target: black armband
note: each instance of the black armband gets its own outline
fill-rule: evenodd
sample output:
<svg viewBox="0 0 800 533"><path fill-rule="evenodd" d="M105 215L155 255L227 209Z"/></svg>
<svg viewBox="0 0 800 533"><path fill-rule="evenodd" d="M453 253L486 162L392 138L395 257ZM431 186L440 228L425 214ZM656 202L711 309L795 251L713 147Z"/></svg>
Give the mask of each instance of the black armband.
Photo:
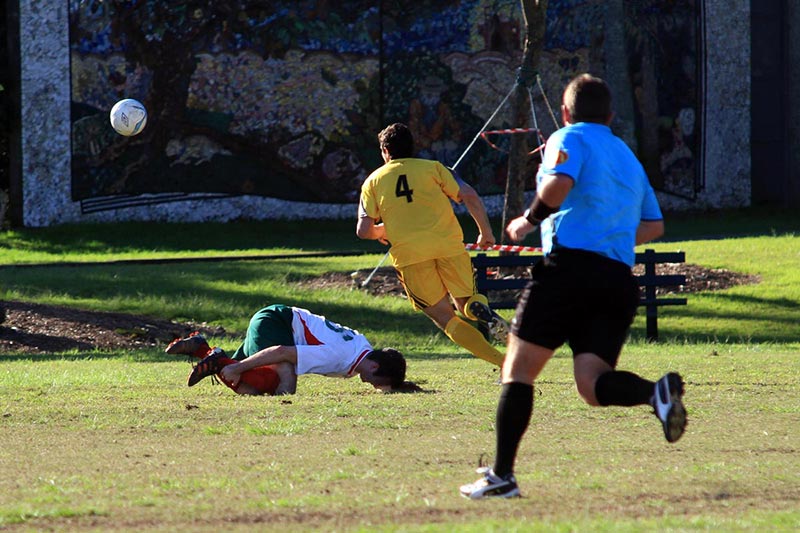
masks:
<svg viewBox="0 0 800 533"><path fill-rule="evenodd" d="M552 214L558 211L559 207L551 207L543 202L537 193L529 209L526 210L523 216L533 225L537 225Z"/></svg>

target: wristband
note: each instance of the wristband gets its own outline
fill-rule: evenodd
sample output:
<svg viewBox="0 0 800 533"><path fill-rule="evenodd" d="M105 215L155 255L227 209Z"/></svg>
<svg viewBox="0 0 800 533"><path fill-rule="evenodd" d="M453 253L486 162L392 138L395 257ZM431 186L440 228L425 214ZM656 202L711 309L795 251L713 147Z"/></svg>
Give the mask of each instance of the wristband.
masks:
<svg viewBox="0 0 800 533"><path fill-rule="evenodd" d="M558 212L558 207L550 207L542 201L537 193L530 207L525 211L523 216L532 224L535 226L552 214Z"/></svg>
<svg viewBox="0 0 800 533"><path fill-rule="evenodd" d="M537 226L539 222L534 222L531 217L531 210L532 209L528 208L523 212L523 217L529 221L532 225Z"/></svg>

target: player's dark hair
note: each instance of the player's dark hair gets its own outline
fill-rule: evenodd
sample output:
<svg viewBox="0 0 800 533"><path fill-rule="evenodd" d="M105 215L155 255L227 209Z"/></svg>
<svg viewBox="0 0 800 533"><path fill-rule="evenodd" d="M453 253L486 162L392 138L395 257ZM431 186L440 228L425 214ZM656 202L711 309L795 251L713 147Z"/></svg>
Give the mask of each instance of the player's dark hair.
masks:
<svg viewBox="0 0 800 533"><path fill-rule="evenodd" d="M410 158L414 156L414 141L413 136L409 128L404 123L395 123L386 127L378 134L378 138L381 149L386 149L392 159Z"/></svg>
<svg viewBox="0 0 800 533"><path fill-rule="evenodd" d="M588 74L581 74L572 79L564 90L563 103L569 112L573 123L584 122L605 124L611 115L611 93L606 81Z"/></svg>
<svg viewBox="0 0 800 533"><path fill-rule="evenodd" d="M384 348L382 349L374 350L367 355L366 358L378 363L378 368L374 373L375 376L384 377L389 377L393 389L402 386L405 380L406 372L406 361L402 353L395 349L391 348Z"/></svg>

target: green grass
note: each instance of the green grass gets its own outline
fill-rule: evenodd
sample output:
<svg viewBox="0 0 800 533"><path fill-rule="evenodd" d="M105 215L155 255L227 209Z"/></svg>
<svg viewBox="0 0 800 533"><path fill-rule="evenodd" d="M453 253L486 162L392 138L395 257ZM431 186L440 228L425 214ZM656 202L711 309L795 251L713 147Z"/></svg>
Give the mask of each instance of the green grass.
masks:
<svg viewBox="0 0 800 533"><path fill-rule="evenodd" d="M266 525L283 530L398 531L719 531L788 530L800 524L800 474L796 467L800 429L800 396L795 381L800 372L799 347L747 346L662 348L654 345L633 345L625 354L623 367L652 377L677 367L686 375L690 425L687 435L674 446L664 442L659 424L646 408L588 408L575 395L569 358L561 351L540 377L533 420L521 448L517 471L525 498L511 502L468 502L457 495L457 485L473 480L478 455L494 451L493 413L497 398L496 372L480 360L441 353L411 355L411 376L428 391L423 394L380 394L356 381L302 376L300 393L292 397L239 397L207 380L191 389L181 385L189 366L154 353L92 357L86 354L29 359L11 356L0 373L0 485L0 527L88 531L260 529Z"/></svg>
<svg viewBox="0 0 800 533"><path fill-rule="evenodd" d="M797 467L800 438L800 238L794 213L749 211L677 218L656 250L685 250L688 262L758 275L761 283L689 295L689 306L661 309L659 323L662 343L645 343L643 318L638 318L619 367L653 378L673 369L685 375L690 425L684 438L673 446L665 443L658 423L646 408L589 408L576 397L568 352L560 350L538 380L534 418L521 446L517 472L525 498L515 501L468 502L457 495L457 486L470 481L480 453L493 454L497 370L465 355L401 298L372 296L346 288L313 289L307 281L323 273L375 267L384 248L355 239L351 223L239 223L197 226L136 224L23 230L0 235L0 284L4 297L223 325L232 335L215 340L225 348L235 347L251 313L265 303L283 302L304 306L360 329L378 345L400 346L409 358L409 374L427 393L383 395L357 381L302 376L295 397L242 398L207 380L190 389L184 385L189 366L156 350L54 354L46 356L0 355L0 528L12 531L194 531L278 529L288 531L794 531L800 528L800 471ZM15 264L248 255L327 250L369 252L363 256L236 261L206 263L9 266Z"/></svg>

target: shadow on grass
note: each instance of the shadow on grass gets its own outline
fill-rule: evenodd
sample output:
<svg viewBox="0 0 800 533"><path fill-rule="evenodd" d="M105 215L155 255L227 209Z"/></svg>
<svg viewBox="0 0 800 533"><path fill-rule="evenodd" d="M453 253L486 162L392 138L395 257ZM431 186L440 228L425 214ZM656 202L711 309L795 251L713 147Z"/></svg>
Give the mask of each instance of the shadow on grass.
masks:
<svg viewBox="0 0 800 533"><path fill-rule="evenodd" d="M64 225L48 228L24 228L0 234L0 245L13 250L27 250L56 255L129 253L136 250L170 253L235 251L245 249L259 249L284 248L322 251L361 250L375 254L380 247L376 242L357 239L354 232L355 219L349 220L304 221L303 225L292 221L237 221L225 223L180 223L128 222L101 224ZM315 227L313 232L307 231L310 226Z"/></svg>

